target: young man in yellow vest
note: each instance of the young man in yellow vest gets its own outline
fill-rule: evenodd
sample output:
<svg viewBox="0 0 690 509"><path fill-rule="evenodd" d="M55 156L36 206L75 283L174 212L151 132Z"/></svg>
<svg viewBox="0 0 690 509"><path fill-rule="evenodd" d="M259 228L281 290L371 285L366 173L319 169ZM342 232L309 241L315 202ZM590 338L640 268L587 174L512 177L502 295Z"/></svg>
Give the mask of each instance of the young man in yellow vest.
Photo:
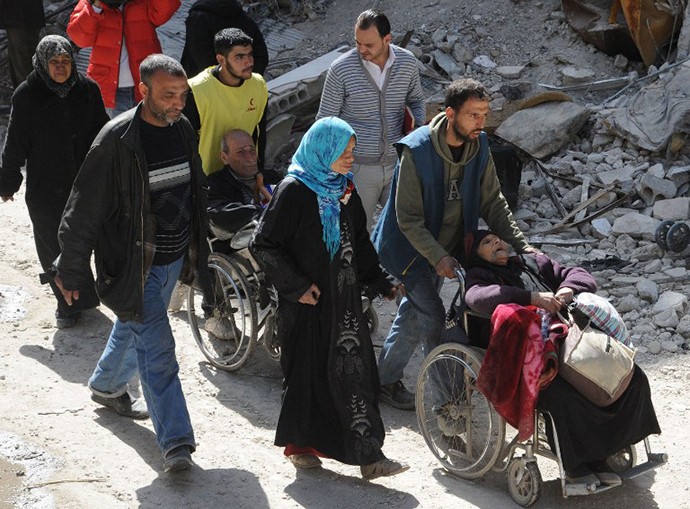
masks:
<svg viewBox="0 0 690 509"><path fill-rule="evenodd" d="M200 134L199 151L202 161L204 172L209 175L223 168L218 149L219 141L227 131L238 129L251 133L258 147L259 169L263 168L263 154L265 146L265 115L268 96L266 83L260 75L252 72L253 68L252 39L239 29L231 28L222 30L215 35L214 43L218 65L208 68L189 80L191 91L188 97L184 113Z"/></svg>

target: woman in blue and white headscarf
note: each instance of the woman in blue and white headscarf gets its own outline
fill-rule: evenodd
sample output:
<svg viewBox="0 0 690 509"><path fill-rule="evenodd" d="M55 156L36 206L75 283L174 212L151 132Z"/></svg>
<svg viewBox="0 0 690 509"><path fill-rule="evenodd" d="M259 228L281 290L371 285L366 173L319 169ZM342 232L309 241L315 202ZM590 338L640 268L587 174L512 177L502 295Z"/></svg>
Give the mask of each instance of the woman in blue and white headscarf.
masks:
<svg viewBox="0 0 690 509"><path fill-rule="evenodd" d="M397 289L387 279L379 264L377 255L369 239L365 213L354 185L351 170L356 137L353 129L341 119L331 117L318 120L304 136L289 168L287 176L279 186L262 218L252 241L251 250L279 295L277 330L281 348L281 364L285 379L282 407L274 444L285 447L285 454L299 468L312 468L321 465L320 456L359 466L365 479L397 474L407 469L404 465L386 458L381 451L385 434L378 407L380 384L368 326L363 314L361 297L362 285L366 285L387 298L393 298Z"/></svg>

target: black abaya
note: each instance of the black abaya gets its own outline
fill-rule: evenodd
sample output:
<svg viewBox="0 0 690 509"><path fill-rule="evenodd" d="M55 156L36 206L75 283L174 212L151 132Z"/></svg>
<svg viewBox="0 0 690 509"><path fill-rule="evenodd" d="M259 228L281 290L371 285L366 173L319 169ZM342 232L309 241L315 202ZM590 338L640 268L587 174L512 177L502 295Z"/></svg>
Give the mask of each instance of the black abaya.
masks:
<svg viewBox="0 0 690 509"><path fill-rule="evenodd" d="M332 261L322 239L322 231L316 195L299 181L288 177L278 188L256 231L252 244L252 252L279 294L277 332L281 347L281 364L285 378L283 400L275 441L278 446L310 447L331 458L353 465L367 465L383 459L381 451L385 434L378 407L380 384L371 340L362 309L360 282L386 294L391 287L379 265L376 253L368 237L365 214L359 197L354 191L348 204L341 204L341 246ZM299 299L313 283L322 291L316 306L298 303Z"/></svg>

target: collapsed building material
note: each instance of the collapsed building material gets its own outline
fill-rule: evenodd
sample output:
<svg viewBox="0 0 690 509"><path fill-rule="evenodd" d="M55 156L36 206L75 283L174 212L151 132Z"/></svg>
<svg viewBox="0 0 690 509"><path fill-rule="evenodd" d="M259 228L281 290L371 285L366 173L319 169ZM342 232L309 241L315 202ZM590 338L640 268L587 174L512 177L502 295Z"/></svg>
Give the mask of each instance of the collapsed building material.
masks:
<svg viewBox="0 0 690 509"><path fill-rule="evenodd" d="M281 114L269 121L266 127L266 139L265 158L266 164L270 165L275 158L284 152L290 147L291 131L296 119L295 115L287 114Z"/></svg>
<svg viewBox="0 0 690 509"><path fill-rule="evenodd" d="M326 73L332 62L351 48L343 46L274 79L267 82L268 94L267 119L269 120L279 115L308 105L319 101Z"/></svg>
<svg viewBox="0 0 690 509"><path fill-rule="evenodd" d="M649 85L642 89L633 96L626 107L614 108L604 115L604 120L612 130L638 147L652 151L658 151L664 149L673 135L677 133L690 133L690 124L687 120L690 116L690 92L687 85L690 81L690 61L686 61L681 65L669 71L673 75L665 83L660 81Z"/></svg>
<svg viewBox="0 0 690 509"><path fill-rule="evenodd" d="M537 170L539 174L544 180L547 192L556 208L558 210L562 217L566 217L567 215L566 211L561 202L558 196L546 177L543 171L540 161L536 161L537 163Z"/></svg>
<svg viewBox="0 0 690 509"><path fill-rule="evenodd" d="M505 120L496 131L496 135L520 148L537 159L542 159L556 152L572 140L588 119L590 114L589 109L573 102L559 102L551 101L526 109L518 111Z"/></svg>
<svg viewBox="0 0 690 509"><path fill-rule="evenodd" d="M677 189L674 183L671 181L648 174L646 174L637 184L636 188L638 193L645 203L649 206L653 205L658 199L663 198L669 199L675 197Z"/></svg>

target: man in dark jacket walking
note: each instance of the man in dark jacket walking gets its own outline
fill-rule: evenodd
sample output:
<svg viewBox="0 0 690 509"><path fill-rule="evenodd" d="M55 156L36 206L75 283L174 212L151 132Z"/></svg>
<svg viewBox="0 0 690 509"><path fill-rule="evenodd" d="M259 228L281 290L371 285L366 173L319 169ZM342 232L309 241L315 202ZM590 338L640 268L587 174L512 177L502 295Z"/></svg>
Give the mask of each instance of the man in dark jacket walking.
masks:
<svg viewBox="0 0 690 509"><path fill-rule="evenodd" d="M6 30L8 46L8 59L12 84L14 88L18 87L26 78L32 70L32 56L39 41L40 30L45 26L45 19L42 0L0 0L0 28Z"/></svg>
<svg viewBox="0 0 690 509"><path fill-rule="evenodd" d="M145 398L163 456L165 471L183 470L190 466L195 443L191 422L179 379L174 340L166 312L171 293L181 273L196 272L201 286L207 288L206 201L202 186L204 178L197 150L196 134L182 113L188 89L186 76L180 64L170 57L154 53L140 65L142 103L107 124L94 141L74 185L64 213L59 233L62 251L55 263L56 281L68 303L78 299L91 254L95 248L97 288L102 301L118 315L106 347L89 382L93 400L131 417L146 417L146 411L127 393L127 383L138 368ZM191 277L182 276L183 282L190 283Z"/></svg>
<svg viewBox="0 0 690 509"><path fill-rule="evenodd" d="M240 3L236 0L197 0L190 9L186 21L186 39L181 62L188 76L193 77L208 67L216 65L216 52L214 46L214 37L221 30L227 28L238 28L248 35L253 41L254 72L263 75L269 60L268 51L263 37L256 23L244 12Z"/></svg>

